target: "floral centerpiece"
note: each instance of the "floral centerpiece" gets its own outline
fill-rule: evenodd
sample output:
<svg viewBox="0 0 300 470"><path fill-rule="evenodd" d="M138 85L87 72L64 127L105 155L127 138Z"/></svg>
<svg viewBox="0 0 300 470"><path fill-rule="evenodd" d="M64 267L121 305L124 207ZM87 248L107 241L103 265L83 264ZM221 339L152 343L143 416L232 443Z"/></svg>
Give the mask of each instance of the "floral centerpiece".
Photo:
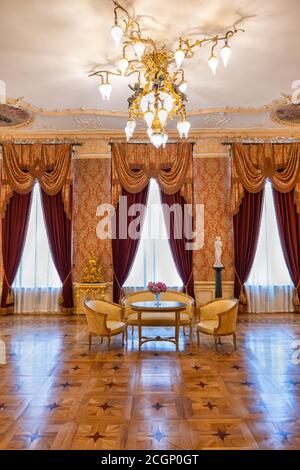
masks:
<svg viewBox="0 0 300 470"><path fill-rule="evenodd" d="M161 292L165 292L167 291L167 287L165 283L161 282L150 282L149 281L148 286L149 291L155 294L157 304L158 302L159 304Z"/></svg>

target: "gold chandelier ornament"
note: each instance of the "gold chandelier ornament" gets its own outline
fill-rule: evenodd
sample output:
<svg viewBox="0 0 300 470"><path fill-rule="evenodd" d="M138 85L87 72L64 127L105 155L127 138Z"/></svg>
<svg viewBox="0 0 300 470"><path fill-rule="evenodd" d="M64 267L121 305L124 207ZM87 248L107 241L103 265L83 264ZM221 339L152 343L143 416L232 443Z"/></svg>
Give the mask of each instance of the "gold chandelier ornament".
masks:
<svg viewBox="0 0 300 470"><path fill-rule="evenodd" d="M159 47L154 40L143 35L138 21L116 0L112 0L114 5L114 24L111 31L112 38L117 46L122 46L122 56L118 63L117 71L101 70L94 71L88 76L99 76L101 80L99 90L104 100L109 100L112 90L110 76L119 76L128 77L132 75L136 76L136 82L129 87L133 93L128 99L129 117L125 130L128 142L133 136L137 120L144 119L147 126L147 132L150 140L155 147L165 146L168 140L167 127L168 121L177 115L178 119L177 128L181 138L187 138L190 127L190 123L186 120L187 84L182 66L183 60L192 58L197 49L205 45L211 45L211 53L207 63L215 75L219 62L216 50L219 43L223 44L220 53L224 66L227 66L231 53L229 42L232 37L237 33L244 30L235 27L223 35L217 35L194 40L187 38L179 37L178 46L175 52L168 50L165 46Z"/></svg>

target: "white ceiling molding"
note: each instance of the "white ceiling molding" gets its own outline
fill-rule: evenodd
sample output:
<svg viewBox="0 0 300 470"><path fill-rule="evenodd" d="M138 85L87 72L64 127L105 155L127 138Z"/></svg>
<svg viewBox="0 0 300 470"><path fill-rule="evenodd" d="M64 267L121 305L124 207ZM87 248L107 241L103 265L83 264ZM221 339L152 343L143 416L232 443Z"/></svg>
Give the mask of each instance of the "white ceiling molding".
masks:
<svg viewBox="0 0 300 470"><path fill-rule="evenodd" d="M7 103L30 111L36 115L51 117L70 116L97 116L104 117L127 118L128 114L127 112L108 110L83 108L49 109L38 107L20 98L17 99L13 98L7 98ZM244 114L248 115L253 114L257 114L271 112L279 106L290 103L290 96L285 95L264 105L256 107L227 107L229 106L221 107L206 107L187 111L187 115L191 117L198 116L216 114L225 120L228 114Z"/></svg>
<svg viewBox="0 0 300 470"><path fill-rule="evenodd" d="M26 127L26 132L30 133L35 132L74 132L81 133L97 131L106 133L117 131L121 131L124 136L124 128L127 118L127 113L97 109L77 108L79 109L64 109L50 110L37 107L21 99L8 98L8 102L12 105L17 106L29 112L34 118ZM283 128L286 126L270 118L278 107L290 102L288 97L283 97L268 104L256 108L252 107L222 108L206 108L190 111L188 114L191 124L191 128L190 132L197 132L209 129L222 129L226 130L243 129L278 129ZM174 118L169 125L170 137L175 130L177 121ZM12 126L0 130L4 132L22 132L24 129L19 130ZM137 126L136 132L145 132L142 126ZM300 128L300 124L297 126L293 126L295 129Z"/></svg>

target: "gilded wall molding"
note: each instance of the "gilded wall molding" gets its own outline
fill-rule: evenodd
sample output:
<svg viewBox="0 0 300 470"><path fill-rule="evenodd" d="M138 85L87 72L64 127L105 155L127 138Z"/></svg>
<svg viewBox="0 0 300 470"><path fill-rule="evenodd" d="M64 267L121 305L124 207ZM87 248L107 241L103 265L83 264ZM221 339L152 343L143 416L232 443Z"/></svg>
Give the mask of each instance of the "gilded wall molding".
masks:
<svg viewBox="0 0 300 470"><path fill-rule="evenodd" d="M229 156L229 152L220 153L218 152L213 153L205 152L203 153L193 153L193 158L196 159L216 158L228 158Z"/></svg>
<svg viewBox="0 0 300 470"><path fill-rule="evenodd" d="M75 153L73 157L74 160L84 160L89 159L87 160L96 159L110 159L111 157L111 156L109 153L101 154L94 153L96 154Z"/></svg>
<svg viewBox="0 0 300 470"><path fill-rule="evenodd" d="M0 142L9 140L17 142L24 139L30 141L34 140L57 139L74 139L75 141L84 142L90 140L100 140L105 141L108 145L112 141L126 142L123 130L99 129L88 130L84 129L80 130L45 130L33 131L21 129L2 129L0 131ZM241 141L254 139L258 142L269 140L285 141L291 139L300 139L300 128L286 126L283 128L255 128L247 129L243 128L229 129L191 129L188 140L193 141L200 139L222 139L224 143L234 141ZM132 142L139 142L147 139L145 131L137 131ZM179 141L177 130L170 130L169 134L172 141Z"/></svg>
<svg viewBox="0 0 300 470"><path fill-rule="evenodd" d="M72 140L83 143L90 141L99 140L108 145L113 142L126 142L123 130L109 129L90 129L68 130L54 130L52 129L30 130L30 128L10 129L0 128L0 143L4 141L16 141L14 142L27 141L62 140ZM211 129L207 128L203 129L192 128L189 135L189 141L194 142L203 139L216 139L220 140L224 143L251 141L261 143L266 141L287 142L300 139L300 127L288 126L274 128L253 128L249 129L241 128L232 129L232 128ZM131 143L147 141L147 136L145 131L137 131L134 138ZM173 128L169 133L169 139L173 142L180 142L177 131Z"/></svg>

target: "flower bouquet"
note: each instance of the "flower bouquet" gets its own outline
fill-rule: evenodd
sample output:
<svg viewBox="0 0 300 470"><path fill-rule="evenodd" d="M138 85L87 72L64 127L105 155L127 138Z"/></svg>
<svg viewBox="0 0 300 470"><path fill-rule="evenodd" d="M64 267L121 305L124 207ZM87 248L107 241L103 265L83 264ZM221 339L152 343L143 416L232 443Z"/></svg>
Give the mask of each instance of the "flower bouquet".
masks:
<svg viewBox="0 0 300 470"><path fill-rule="evenodd" d="M156 304L159 304L161 292L165 292L167 291L167 287L165 283L161 282L156 282L158 283L153 282L149 282L148 285L148 290L154 294L155 294L156 300Z"/></svg>

